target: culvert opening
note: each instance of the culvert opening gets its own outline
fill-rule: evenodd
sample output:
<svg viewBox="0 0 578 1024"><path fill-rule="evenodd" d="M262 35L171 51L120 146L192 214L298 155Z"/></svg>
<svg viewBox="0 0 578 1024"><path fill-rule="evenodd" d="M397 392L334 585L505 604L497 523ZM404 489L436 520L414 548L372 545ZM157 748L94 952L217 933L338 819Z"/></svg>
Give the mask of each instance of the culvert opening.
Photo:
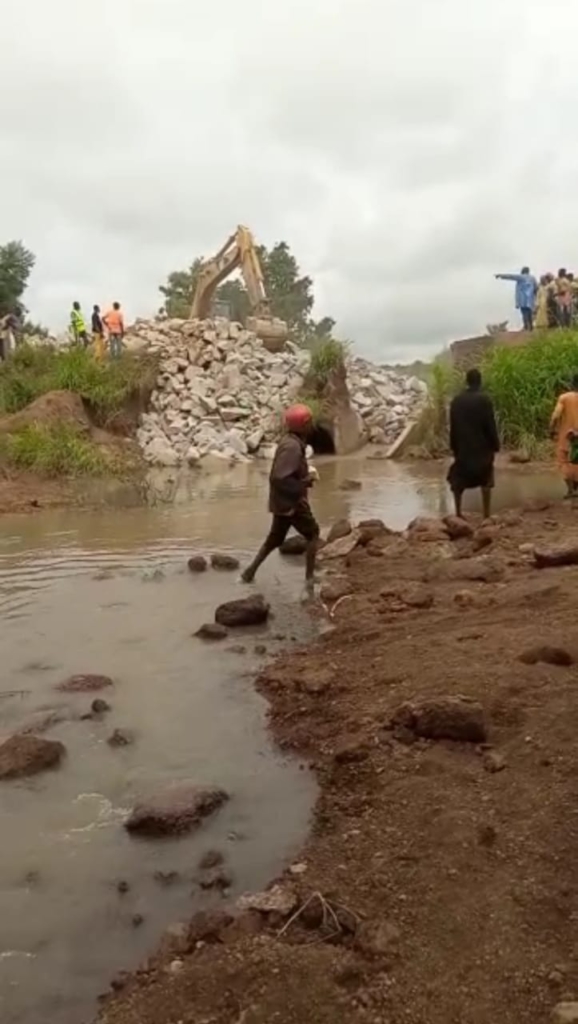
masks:
<svg viewBox="0 0 578 1024"><path fill-rule="evenodd" d="M327 428L320 425L316 425L312 433L308 439L309 443L313 449L314 454L320 455L335 454L335 448L333 436Z"/></svg>

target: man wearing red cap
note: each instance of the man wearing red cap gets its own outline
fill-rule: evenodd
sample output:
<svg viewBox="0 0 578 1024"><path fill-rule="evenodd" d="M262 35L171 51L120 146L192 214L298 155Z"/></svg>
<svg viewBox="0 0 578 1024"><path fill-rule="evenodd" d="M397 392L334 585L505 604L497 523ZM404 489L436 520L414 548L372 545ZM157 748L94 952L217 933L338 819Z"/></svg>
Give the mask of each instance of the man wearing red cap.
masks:
<svg viewBox="0 0 578 1024"><path fill-rule="evenodd" d="M313 422L311 410L306 405L295 405L288 409L285 415L286 433L279 443L274 457L269 480L269 510L273 517L269 534L252 562L242 574L243 582L252 582L259 567L271 552L279 548L292 527L306 539L306 579L308 584L313 584L319 531L319 527L311 510L308 499L308 491L314 479L308 467L306 455L306 441L312 430Z"/></svg>

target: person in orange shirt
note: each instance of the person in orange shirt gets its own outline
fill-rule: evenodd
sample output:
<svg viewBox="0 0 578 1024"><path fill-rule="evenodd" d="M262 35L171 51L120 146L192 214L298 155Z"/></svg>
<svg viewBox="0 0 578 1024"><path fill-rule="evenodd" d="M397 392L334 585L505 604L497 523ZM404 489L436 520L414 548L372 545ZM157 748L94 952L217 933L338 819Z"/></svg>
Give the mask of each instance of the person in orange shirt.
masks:
<svg viewBox="0 0 578 1024"><path fill-rule="evenodd" d="M574 374L571 389L560 396L553 413L550 426L552 432L556 437L556 450L558 466L567 488L566 498L573 498L578 496L578 374Z"/></svg>
<svg viewBox="0 0 578 1024"><path fill-rule="evenodd" d="M111 310L108 311L103 318L103 322L108 332L109 338L109 345L111 358L115 359L120 357L122 353L123 343L123 339L125 331L123 314L119 302L114 302Z"/></svg>

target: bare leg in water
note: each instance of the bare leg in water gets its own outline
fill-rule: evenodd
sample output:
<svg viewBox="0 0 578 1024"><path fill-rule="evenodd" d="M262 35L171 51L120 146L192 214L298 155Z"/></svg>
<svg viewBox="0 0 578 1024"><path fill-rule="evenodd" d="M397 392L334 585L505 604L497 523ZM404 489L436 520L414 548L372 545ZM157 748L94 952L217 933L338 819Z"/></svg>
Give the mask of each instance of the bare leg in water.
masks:
<svg viewBox="0 0 578 1024"><path fill-rule="evenodd" d="M242 572L241 579L246 583L252 583L259 568L271 553L279 547L279 543L274 543L272 538L267 538L248 567ZM306 580L307 584L313 584L315 577L316 560L318 544L318 538L316 537L308 541L305 552L306 572Z"/></svg>
<svg viewBox="0 0 578 1024"><path fill-rule="evenodd" d="M492 489L487 487L481 489L482 491L482 497L483 513L484 519L489 519L491 515L491 507Z"/></svg>

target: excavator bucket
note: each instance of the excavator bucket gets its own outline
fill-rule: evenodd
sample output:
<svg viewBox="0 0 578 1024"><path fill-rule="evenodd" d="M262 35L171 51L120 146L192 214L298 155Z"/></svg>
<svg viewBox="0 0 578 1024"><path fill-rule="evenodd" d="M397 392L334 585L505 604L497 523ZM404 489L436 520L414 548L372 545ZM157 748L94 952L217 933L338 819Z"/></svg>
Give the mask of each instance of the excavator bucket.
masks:
<svg viewBox="0 0 578 1024"><path fill-rule="evenodd" d="M282 350L288 337L288 328L286 323L278 318L258 316L259 317L248 317L246 323L247 329L254 332L262 340L265 347L271 352L278 352Z"/></svg>

